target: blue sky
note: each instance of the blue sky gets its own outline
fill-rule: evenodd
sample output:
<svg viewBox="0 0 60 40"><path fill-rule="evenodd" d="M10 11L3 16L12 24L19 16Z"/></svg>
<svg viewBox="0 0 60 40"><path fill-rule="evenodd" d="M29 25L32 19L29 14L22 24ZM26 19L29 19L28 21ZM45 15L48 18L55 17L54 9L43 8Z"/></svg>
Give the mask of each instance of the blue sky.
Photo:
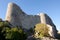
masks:
<svg viewBox="0 0 60 40"><path fill-rule="evenodd" d="M11 2L15 3L20 6L21 9L27 14L31 15L35 15L39 13L43 12L49 15L53 21L56 26L57 29L60 30L60 23L59 25L60 21L60 0L0 0L0 19L1 17L4 21L5 17L8 3Z"/></svg>

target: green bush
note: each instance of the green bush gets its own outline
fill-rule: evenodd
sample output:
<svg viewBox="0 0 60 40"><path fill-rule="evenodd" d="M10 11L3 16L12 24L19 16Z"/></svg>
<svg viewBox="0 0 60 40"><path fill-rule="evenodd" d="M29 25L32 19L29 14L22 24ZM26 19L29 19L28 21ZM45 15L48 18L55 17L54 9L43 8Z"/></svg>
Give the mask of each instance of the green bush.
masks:
<svg viewBox="0 0 60 40"><path fill-rule="evenodd" d="M9 40L9 39L12 40L25 40L26 39L26 35L22 29L18 29L17 27L13 28L9 29L11 30L7 29L10 31L6 31L5 38Z"/></svg>
<svg viewBox="0 0 60 40"><path fill-rule="evenodd" d="M49 36L48 32L49 30L46 24L39 24L41 23L35 25L35 32L38 33L39 38L40 37Z"/></svg>
<svg viewBox="0 0 60 40"><path fill-rule="evenodd" d="M6 25L5 22L6 21L0 21L0 40L5 40L5 31L6 27L9 27L4 25Z"/></svg>

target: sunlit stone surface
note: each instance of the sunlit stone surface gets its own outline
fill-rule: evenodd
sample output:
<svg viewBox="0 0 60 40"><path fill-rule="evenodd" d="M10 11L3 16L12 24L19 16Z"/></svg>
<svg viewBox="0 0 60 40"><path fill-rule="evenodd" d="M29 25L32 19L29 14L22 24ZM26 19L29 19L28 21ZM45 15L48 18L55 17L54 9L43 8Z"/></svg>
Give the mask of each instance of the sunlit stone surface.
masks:
<svg viewBox="0 0 60 40"><path fill-rule="evenodd" d="M44 13L40 13L39 15L28 15L22 11L20 7L17 5L13 3L9 3L8 6L6 15L5 20L6 20L12 24L14 26L22 26L22 28L27 29L34 28L34 27L37 23L41 23L50 25L49 27L50 29L50 33L51 31L50 35L56 35L57 31L56 28L51 19L48 15Z"/></svg>

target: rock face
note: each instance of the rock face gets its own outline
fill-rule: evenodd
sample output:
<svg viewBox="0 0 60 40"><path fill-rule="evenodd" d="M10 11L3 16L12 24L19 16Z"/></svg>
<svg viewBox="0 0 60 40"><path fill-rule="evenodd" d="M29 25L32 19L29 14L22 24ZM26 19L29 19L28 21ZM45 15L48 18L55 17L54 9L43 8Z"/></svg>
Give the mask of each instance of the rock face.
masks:
<svg viewBox="0 0 60 40"><path fill-rule="evenodd" d="M48 29L49 27L49 32L48 32L51 37L56 37L57 35L57 31L55 27L47 24Z"/></svg>
<svg viewBox="0 0 60 40"><path fill-rule="evenodd" d="M38 38L31 37L25 40L60 40L60 39L57 39L48 37Z"/></svg>
<svg viewBox="0 0 60 40"><path fill-rule="evenodd" d="M60 39L57 39L46 37L45 37L40 40L60 40Z"/></svg>
<svg viewBox="0 0 60 40"><path fill-rule="evenodd" d="M17 7L17 5L13 3L9 3L8 6L6 16L5 20L9 21L12 25L17 26L21 26L26 29L28 29L32 27L33 28L35 24L40 23L40 16L36 15L32 16L34 15L28 15L23 12L19 7L18 5Z"/></svg>
<svg viewBox="0 0 60 40"><path fill-rule="evenodd" d="M27 29L34 28L34 26L38 23L39 23L47 24L52 25L48 27L52 27L53 30L56 34L56 31L57 33L56 28L51 19L47 14L41 13L38 15L28 15L22 11L20 7L17 5L13 3L9 3L8 6L6 16L5 20L6 20L12 24L14 26L22 26L22 28Z"/></svg>

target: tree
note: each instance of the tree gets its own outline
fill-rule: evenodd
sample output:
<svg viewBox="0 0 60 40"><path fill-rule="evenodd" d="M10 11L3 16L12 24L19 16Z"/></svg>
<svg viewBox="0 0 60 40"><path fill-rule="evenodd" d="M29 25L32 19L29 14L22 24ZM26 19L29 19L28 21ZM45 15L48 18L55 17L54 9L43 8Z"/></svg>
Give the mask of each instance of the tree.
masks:
<svg viewBox="0 0 60 40"><path fill-rule="evenodd" d="M22 29L18 29L16 26L15 28L11 28L7 33L7 30L5 35L7 36L5 38L9 40L9 39L12 40L25 40L26 39L26 35Z"/></svg>
<svg viewBox="0 0 60 40"><path fill-rule="evenodd" d="M10 26L11 24L9 22L5 21L0 21L0 40L25 40L27 38L26 34L23 30L22 28L16 28L18 27L11 28Z"/></svg>
<svg viewBox="0 0 60 40"><path fill-rule="evenodd" d="M4 36L6 27L8 27L8 24L7 26L8 23L6 25L5 21L0 21L0 40L5 40L5 34Z"/></svg>

